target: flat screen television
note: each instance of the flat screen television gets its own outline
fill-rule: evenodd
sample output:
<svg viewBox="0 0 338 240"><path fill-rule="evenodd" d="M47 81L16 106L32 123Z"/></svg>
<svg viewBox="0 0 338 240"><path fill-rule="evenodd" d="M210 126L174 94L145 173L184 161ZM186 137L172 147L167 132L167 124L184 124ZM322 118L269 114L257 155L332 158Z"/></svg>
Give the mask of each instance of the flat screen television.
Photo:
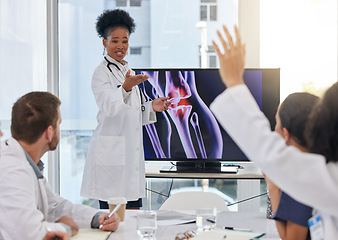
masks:
<svg viewBox="0 0 338 240"><path fill-rule="evenodd" d="M149 161L170 161L176 163L176 171L187 172L221 172L222 163L227 162L250 161L221 126L216 119L209 108L210 105L217 96L225 90L225 86L221 80L218 69L134 69L135 74L146 74L150 76L148 80L140 85L140 88L147 100L151 100L158 97L169 96L172 103L168 110L161 113L157 113L157 123L144 126L143 132L145 160ZM273 130L275 123L275 115L280 99L280 69L257 69L251 68L244 71L244 80L262 111L268 118Z"/></svg>

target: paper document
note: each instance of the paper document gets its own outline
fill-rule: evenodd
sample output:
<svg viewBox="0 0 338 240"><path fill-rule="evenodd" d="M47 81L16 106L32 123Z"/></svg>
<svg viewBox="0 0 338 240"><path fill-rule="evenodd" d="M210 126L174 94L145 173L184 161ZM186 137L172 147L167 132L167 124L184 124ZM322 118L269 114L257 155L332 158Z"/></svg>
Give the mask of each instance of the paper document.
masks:
<svg viewBox="0 0 338 240"><path fill-rule="evenodd" d="M158 211L157 212L157 224L161 226L165 226L182 224L193 223L196 221L196 215L192 214L189 214L176 211L160 210Z"/></svg>
<svg viewBox="0 0 338 240"><path fill-rule="evenodd" d="M251 232L243 231L225 230L219 229L215 229L215 230L203 232L199 233L199 234L192 238L192 240L211 240L209 239L218 240L224 240L222 239L231 240L248 240L257 238L261 237L265 235L265 233Z"/></svg>
<svg viewBox="0 0 338 240"><path fill-rule="evenodd" d="M223 166L225 165L221 166L221 172L224 173L237 173L238 171L238 167L236 166Z"/></svg>
<svg viewBox="0 0 338 240"><path fill-rule="evenodd" d="M99 240L104 240L108 239L108 238L111 233L112 232L107 231L103 231L98 229L79 229L79 233L72 237L71 236L71 240L94 240L92 239Z"/></svg>

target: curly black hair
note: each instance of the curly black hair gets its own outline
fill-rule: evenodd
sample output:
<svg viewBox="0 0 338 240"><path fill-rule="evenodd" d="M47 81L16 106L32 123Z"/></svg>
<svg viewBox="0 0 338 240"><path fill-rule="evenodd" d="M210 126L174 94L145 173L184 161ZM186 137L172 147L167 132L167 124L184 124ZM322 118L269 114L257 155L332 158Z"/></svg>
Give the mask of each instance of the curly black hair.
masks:
<svg viewBox="0 0 338 240"><path fill-rule="evenodd" d="M122 27L126 28L129 32L129 34L133 33L135 30L135 25L134 20L129 14L129 13L123 10L119 9L114 9L116 10L105 10L102 14L98 16L96 24L96 30L98 34L101 38L107 38L111 29L117 27Z"/></svg>

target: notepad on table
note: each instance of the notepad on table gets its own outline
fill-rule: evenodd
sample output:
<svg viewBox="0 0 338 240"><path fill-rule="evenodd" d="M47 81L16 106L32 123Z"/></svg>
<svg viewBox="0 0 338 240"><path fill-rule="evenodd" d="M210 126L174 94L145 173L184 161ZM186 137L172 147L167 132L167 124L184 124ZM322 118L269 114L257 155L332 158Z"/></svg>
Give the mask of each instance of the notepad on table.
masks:
<svg viewBox="0 0 338 240"><path fill-rule="evenodd" d="M92 239L99 240L104 240L108 239L108 238L111 233L112 232L107 231L103 231L98 229L79 229L79 231L75 236L71 237L71 240L94 240Z"/></svg>
<svg viewBox="0 0 338 240"><path fill-rule="evenodd" d="M265 235L265 233L253 232L244 231L224 230L220 229L216 229L211 231L202 232L195 236L192 240L208 240L213 239L240 240L248 240L252 239L259 238Z"/></svg>

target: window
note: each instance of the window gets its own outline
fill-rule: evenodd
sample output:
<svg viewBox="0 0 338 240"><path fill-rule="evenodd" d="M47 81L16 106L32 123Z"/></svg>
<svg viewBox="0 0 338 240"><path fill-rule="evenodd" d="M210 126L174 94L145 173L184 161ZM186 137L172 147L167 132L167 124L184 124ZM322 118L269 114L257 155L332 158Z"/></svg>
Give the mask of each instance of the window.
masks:
<svg viewBox="0 0 338 240"><path fill-rule="evenodd" d="M141 6L141 0L116 0L116 6L119 7L128 7L128 6L132 7L137 6L137 7Z"/></svg>
<svg viewBox="0 0 338 240"><path fill-rule="evenodd" d="M217 21L217 6L210 6L210 21Z"/></svg>
<svg viewBox="0 0 338 240"><path fill-rule="evenodd" d="M208 45L217 38L216 29L224 22L228 27L237 23L238 2L233 0L224 9L223 4L228 1L201 0L192 5L190 1L180 1L179 5L170 3L175 1L167 1L165 7L157 1L144 1L142 5L140 0L101 0L95 1L59 0L60 92L62 117L60 147L60 175L61 195L76 203L89 202L79 196L84 162L89 141L96 123L97 108L90 88L91 76L95 68L102 59L102 45L96 34L94 24L98 15L105 9L114 8L118 5L122 7L139 6L136 11L131 12L137 24L137 31L131 36L130 51L138 51L136 46L142 46L140 54L131 54L126 58L133 68L171 67L196 68L200 66L200 54L198 50L201 43L200 32L196 30L196 20L217 21L216 27L208 23ZM260 67L281 67L281 96L285 96L292 91L303 91L303 84L313 84L315 89L322 89L336 81L337 75L337 2L328 0L316 1L296 1L290 0L280 1L260 0L261 29ZM1 126L6 138L10 137L11 106L17 98L33 90L43 91L47 90L46 0L24 1L20 0L0 1L0 114ZM209 52L207 52L208 66L213 68L217 63L217 58L209 45ZM225 11L217 17L217 7ZM288 19L282 15L288 11ZM318 47L318 43L322 43L324 38L326 42ZM229 189L235 190L232 184Z"/></svg>
<svg viewBox="0 0 338 240"><path fill-rule="evenodd" d="M211 68L215 68L218 67L217 55L212 45L209 45L206 51L207 65L207 67ZM200 67L202 67L202 58L201 60L200 58ZM200 56L201 59L201 57L201 53L199 56Z"/></svg>
<svg viewBox="0 0 338 240"><path fill-rule="evenodd" d="M207 21L208 19L208 11L207 13L208 9L207 6L205 6L201 5L201 9L200 14L201 15L200 18L201 21Z"/></svg>
<svg viewBox="0 0 338 240"><path fill-rule="evenodd" d="M209 44L207 53L208 59L208 67L213 68L217 67L218 66L217 57L216 53L212 45L210 45Z"/></svg>
<svg viewBox="0 0 338 240"><path fill-rule="evenodd" d="M200 13L200 20L203 21L217 21L217 0L201 0Z"/></svg>
<svg viewBox="0 0 338 240"><path fill-rule="evenodd" d="M97 35L95 28L96 18L106 9L113 9L117 6L126 7L131 16L136 20L136 31L130 36L129 47L130 54L125 57L131 68L168 68L172 67L189 68L198 68L200 59L199 46L201 42L201 31L196 28L196 23L199 19L200 4L199 0L193 5L188 1L181 1L179 5L168 1L165 7L157 1L144 1L142 5L140 0L107 0L95 1L95 5L91 0L80 1L74 0L59 0L59 38L60 86L61 112L63 120L61 126L60 147L60 192L61 196L75 203L95 204L95 201L89 200L80 196L83 170L86 159L88 146L93 132L97 125L96 117L98 110L91 88L91 78L94 70L103 59L102 53L103 49L102 42ZM225 14L217 20L220 24L216 26L208 26L208 45L211 45L211 40L216 39L216 27L224 23L232 26L237 23L237 16L232 18ZM208 61L210 66L215 65L214 53L208 53ZM237 4L232 4L226 9L230 12L237 12ZM216 2L205 3L211 5L215 6ZM136 9L128 8L132 6L140 6ZM186 12L190 13L188 18Z"/></svg>
<svg viewBox="0 0 338 240"><path fill-rule="evenodd" d="M281 1L260 0L260 30L261 34L260 49L260 67L281 67L281 99L283 99L289 94L296 91L309 91L315 94L322 94L328 86L337 81L337 1L313 1L301 2L289 0ZM284 12L288 12L288 17L283 16Z"/></svg>
<svg viewBox="0 0 338 240"><path fill-rule="evenodd" d="M130 0L130 6L141 6L141 0Z"/></svg>
<svg viewBox="0 0 338 240"><path fill-rule="evenodd" d="M46 91L47 87L46 81L47 73L46 26L46 5L44 0L33 0L29 2L23 2L20 0L14 0L12 1L0 1L0 7L1 11L0 18L0 86L0 114L2 122L2 128L6 137L10 136L9 131L12 105L18 98L27 93L34 90ZM5 8L6 14L3 13ZM22 24L24 21L26 24Z"/></svg>
<svg viewBox="0 0 338 240"><path fill-rule="evenodd" d="M218 67L217 66L217 57L215 53L213 54L215 55L209 55L209 67L214 68Z"/></svg>
<svg viewBox="0 0 338 240"><path fill-rule="evenodd" d="M103 47L102 42L98 37L94 26L98 15L102 13L103 9L96 3L90 6L96 6L89 8L88 6L84 7L78 1L74 0L72 5L70 0L59 0L59 58L60 94L62 119L60 141L59 145L60 151L60 195L76 203L82 203L86 200L80 196L80 192L83 170L87 152L88 146L93 130L96 126L96 121L97 107L91 89L91 77L95 68L102 59L102 53ZM84 51L88 46L92 46L90 51ZM83 38L80 36L87 36Z"/></svg>
<svg viewBox="0 0 338 240"><path fill-rule="evenodd" d="M141 52L142 48L140 47L130 47L130 54L133 55L141 55L142 53Z"/></svg>
<svg viewBox="0 0 338 240"><path fill-rule="evenodd" d="M47 53L46 30L46 0L33 0L29 1L15 0L9 1L0 1L0 66L0 112L1 128L4 134L3 140L11 136L10 130L12 105L18 98L31 91L47 91ZM43 157L43 162L48 165L47 157ZM44 174L47 177L48 172L46 167Z"/></svg>
<svg viewBox="0 0 338 240"><path fill-rule="evenodd" d="M116 6L119 7L126 7L127 5L127 0L116 0Z"/></svg>

